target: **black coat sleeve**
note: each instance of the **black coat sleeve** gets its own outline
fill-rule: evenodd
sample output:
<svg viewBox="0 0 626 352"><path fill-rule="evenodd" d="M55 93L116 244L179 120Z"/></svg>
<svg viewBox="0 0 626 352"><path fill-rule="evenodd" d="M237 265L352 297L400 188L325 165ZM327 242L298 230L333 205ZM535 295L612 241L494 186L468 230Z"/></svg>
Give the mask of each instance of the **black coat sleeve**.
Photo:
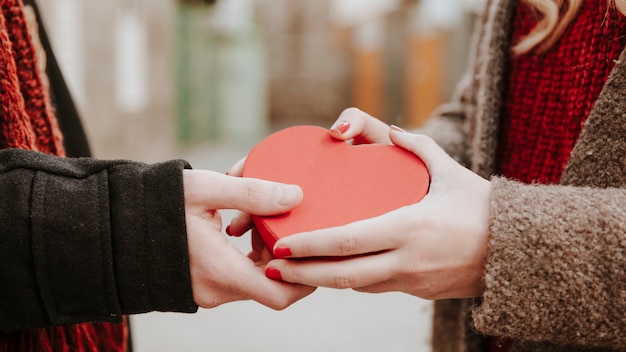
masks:
<svg viewBox="0 0 626 352"><path fill-rule="evenodd" d="M0 330L7 331L26 328L70 324L88 321L121 322L121 315L153 311L195 312L197 308L192 296L185 223L182 169L190 166L183 161L172 161L151 165L121 160L105 161L86 158L61 158L24 150L9 149L0 151L0 301Z"/></svg>

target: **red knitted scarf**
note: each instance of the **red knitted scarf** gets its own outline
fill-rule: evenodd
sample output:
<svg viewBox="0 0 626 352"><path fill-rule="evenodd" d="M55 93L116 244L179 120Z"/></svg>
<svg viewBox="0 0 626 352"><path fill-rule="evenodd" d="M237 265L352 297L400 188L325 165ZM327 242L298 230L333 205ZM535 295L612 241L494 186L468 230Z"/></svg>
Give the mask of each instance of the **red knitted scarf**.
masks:
<svg viewBox="0 0 626 352"><path fill-rule="evenodd" d="M38 151L64 157L62 138L43 78L44 73L39 71L35 45L28 28L22 0L0 0L1 11L0 24L0 148L18 148ZM125 326L121 324L95 323L86 323L77 325L30 329L13 332L0 332L0 351L121 351L126 349L127 333Z"/></svg>
<svg viewBox="0 0 626 352"><path fill-rule="evenodd" d="M497 161L499 174L528 183L554 184L558 183L585 121L599 95L625 44L626 18L613 8L607 8L607 1L584 1L577 17L553 48L543 55L526 54L512 58L505 108L503 113ZM513 42L517 42L537 24L535 15L521 0L514 23ZM492 352L507 352L510 348L512 340L491 338L487 349Z"/></svg>

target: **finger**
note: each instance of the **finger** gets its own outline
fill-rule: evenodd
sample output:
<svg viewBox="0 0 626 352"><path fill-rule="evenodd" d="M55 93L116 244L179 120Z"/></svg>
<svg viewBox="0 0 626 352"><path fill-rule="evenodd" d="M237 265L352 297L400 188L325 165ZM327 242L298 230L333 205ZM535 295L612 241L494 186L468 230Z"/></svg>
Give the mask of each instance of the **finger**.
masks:
<svg viewBox="0 0 626 352"><path fill-rule="evenodd" d="M253 226L250 214L243 212L239 212L231 221L226 229L226 233L231 236L235 237L239 237L243 235L250 230Z"/></svg>
<svg viewBox="0 0 626 352"><path fill-rule="evenodd" d="M460 164L446 153L433 139L424 135L407 133L394 126L390 130L390 137L394 144L407 150L415 154L421 158L429 171L430 177L429 195L433 195L446 190L449 192L453 187L458 187L459 191L474 190L482 197L488 197L489 191L490 183L481 177L477 177L471 170Z"/></svg>
<svg viewBox="0 0 626 352"><path fill-rule="evenodd" d="M275 259L272 254L265 246L261 252L261 262L264 267L269 261Z"/></svg>
<svg viewBox="0 0 626 352"><path fill-rule="evenodd" d="M266 249L269 253L269 251L265 246L265 244L261 237L260 233L255 229L253 229L252 232L251 241L252 249L257 252L261 252Z"/></svg>
<svg viewBox="0 0 626 352"><path fill-rule="evenodd" d="M393 291L398 291L399 289L398 284L396 280L391 279L391 280L384 281L365 286L352 288L354 290L359 292L368 293L381 293Z"/></svg>
<svg viewBox="0 0 626 352"><path fill-rule="evenodd" d="M266 277L263 272L264 268L256 266L247 266L245 267L238 267L246 270L235 270L234 273L239 278L237 287L233 287L231 291L240 292L244 296L276 310L281 310L286 308L298 300L308 295L314 291L315 287L273 280Z"/></svg>
<svg viewBox="0 0 626 352"><path fill-rule="evenodd" d="M262 257L262 253L254 251L250 251L247 255L248 258L255 263L255 265L263 264Z"/></svg>
<svg viewBox="0 0 626 352"><path fill-rule="evenodd" d="M297 261L281 259L270 261L267 266L270 272L274 269L274 274L279 273L281 280L289 282L312 286L327 287L340 289L364 287L389 280L392 274L392 267L390 261L390 256L386 253L381 253L341 260L315 260Z"/></svg>
<svg viewBox="0 0 626 352"><path fill-rule="evenodd" d="M354 139L354 144L377 143L390 143L388 132L389 126L380 120L372 116L357 108L348 108L341 113L337 120L330 129L330 134L335 138L343 140L347 140Z"/></svg>
<svg viewBox="0 0 626 352"><path fill-rule="evenodd" d="M453 161L443 149L431 138L425 135L419 134L408 133L394 126L389 131L389 136L393 144L403 148L415 154L422 159L431 173L437 173L437 169L442 166L441 160L448 160Z"/></svg>
<svg viewBox="0 0 626 352"><path fill-rule="evenodd" d="M229 176L206 170L184 170L184 181L185 203L191 202L195 205L210 209L237 209L249 213L259 215L276 215L290 210L299 204L302 200L303 194L301 188L296 185L289 185L252 178L244 178Z"/></svg>
<svg viewBox="0 0 626 352"><path fill-rule="evenodd" d="M231 301L247 299L251 299L277 310L285 308L297 300L313 292L314 288L301 285L275 281L266 277L264 271L264 265L259 266L248 257L242 254L237 248L225 241L224 236L199 236L196 240L203 241L207 244L214 244L206 241L212 239L216 239L223 244L218 252L210 256L191 256L192 268L196 274L192 275L194 290L194 298L201 307L213 307ZM190 243L190 246L197 245L190 248L197 248L198 243ZM207 267L209 271L202 273Z"/></svg>
<svg viewBox="0 0 626 352"><path fill-rule="evenodd" d="M399 209L397 211L384 214L380 216L351 223L346 225L291 235L278 240L274 247L273 253L290 253L289 258L330 256L337 257L350 256L376 252L397 248L401 242L401 236L395 236L404 232L400 229L391 235L384 236L380 234L390 233L389 224L398 224L402 223L398 217L405 216L405 212Z"/></svg>
<svg viewBox="0 0 626 352"><path fill-rule="evenodd" d="M275 259L268 249L266 248L268 247L263 247L256 251L254 250L249 253L248 256L255 264L255 265L260 266L260 265L264 266L271 260Z"/></svg>
<svg viewBox="0 0 626 352"><path fill-rule="evenodd" d="M241 177L243 173L243 170L246 159L246 156L235 163L226 173L226 175L233 176Z"/></svg>
<svg viewBox="0 0 626 352"><path fill-rule="evenodd" d="M269 250L265 245L259 233L255 228L251 232L251 243L252 251L248 254L248 258L252 260L258 265L262 264L263 265L273 258L273 257Z"/></svg>
<svg viewBox="0 0 626 352"><path fill-rule="evenodd" d="M264 267L270 260L274 259L271 255L267 249L263 249L259 252L255 251L250 251L247 255L248 258L252 261L253 261L256 266L262 266Z"/></svg>
<svg viewBox="0 0 626 352"><path fill-rule="evenodd" d="M264 279L268 281L281 284L279 287L272 287L271 290L266 291L262 290L256 290L252 296L252 299L262 304L275 310L283 310L285 309L297 301L309 295L315 291L318 287L276 281L266 278Z"/></svg>
<svg viewBox="0 0 626 352"><path fill-rule="evenodd" d="M255 266L254 269L256 273L238 273L242 279L230 285L226 285L222 288L214 287L208 287L197 299L201 307L208 308L214 308L223 304L236 301L253 300L278 311L286 308L298 300L312 293L316 288L303 285L271 280L261 274L263 267Z"/></svg>

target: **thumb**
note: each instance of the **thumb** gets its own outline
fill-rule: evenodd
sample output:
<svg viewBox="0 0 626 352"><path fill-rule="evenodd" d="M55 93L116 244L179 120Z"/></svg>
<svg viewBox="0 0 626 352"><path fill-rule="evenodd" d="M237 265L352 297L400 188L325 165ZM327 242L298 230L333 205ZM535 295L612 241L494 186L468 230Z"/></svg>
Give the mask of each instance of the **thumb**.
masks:
<svg viewBox="0 0 626 352"><path fill-rule="evenodd" d="M234 177L207 170L184 170L183 178L184 182L185 203L197 206L201 206L206 209L236 209L256 215L277 215L291 210L302 201L303 193L299 186L283 184L259 179Z"/></svg>
<svg viewBox="0 0 626 352"><path fill-rule="evenodd" d="M422 134L418 134L408 133L401 129L393 125L389 130L389 137L394 144L415 154L424 162L431 174L437 173L437 169L443 167L442 160L454 160L431 138Z"/></svg>

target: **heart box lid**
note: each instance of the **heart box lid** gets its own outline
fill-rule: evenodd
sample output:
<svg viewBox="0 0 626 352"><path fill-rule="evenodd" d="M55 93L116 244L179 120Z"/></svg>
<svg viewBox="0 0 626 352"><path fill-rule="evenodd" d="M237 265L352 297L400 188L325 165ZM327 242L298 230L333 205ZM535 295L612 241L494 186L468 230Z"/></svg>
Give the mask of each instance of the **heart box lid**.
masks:
<svg viewBox="0 0 626 352"><path fill-rule="evenodd" d="M331 137L327 129L306 125L287 128L272 134L263 140L251 150L244 163L243 176L290 184L297 184L302 188L304 195L302 203L290 212L275 216L252 216L253 221L268 248L272 249L277 239L296 233L337 226L380 215L401 207L419 202L428 192L430 180L429 172L422 160L411 152L397 146L385 144L373 144L353 145Z"/></svg>

